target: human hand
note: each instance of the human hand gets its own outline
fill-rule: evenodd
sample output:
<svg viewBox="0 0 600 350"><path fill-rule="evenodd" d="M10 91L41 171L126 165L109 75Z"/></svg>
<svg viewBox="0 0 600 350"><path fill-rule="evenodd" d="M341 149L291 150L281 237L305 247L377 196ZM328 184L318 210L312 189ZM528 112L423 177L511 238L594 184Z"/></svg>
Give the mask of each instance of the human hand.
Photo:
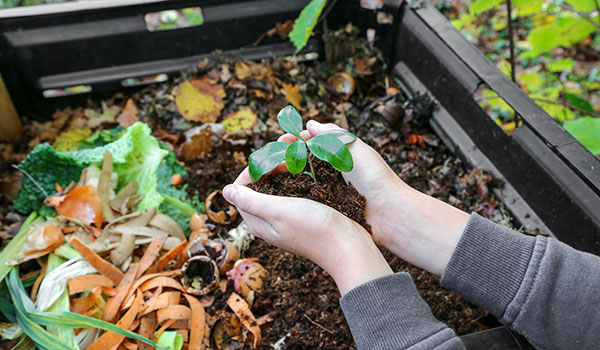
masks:
<svg viewBox="0 0 600 350"><path fill-rule="evenodd" d="M251 181L247 167L233 184L223 188L223 195L226 200L237 207L252 233L269 243L307 258L319 265L333 277L342 295L357 286L373 279L393 273L391 269L364 228L335 210L329 207L308 199L273 196L256 192L245 186Z"/></svg>
<svg viewBox="0 0 600 350"><path fill-rule="evenodd" d="M395 174L378 153L358 138L354 143L348 145L354 161L354 170L342 174L345 180L356 188L367 199L366 214L367 222L371 225L374 239L377 243L403 259L413 264L438 275L442 274L451 257L469 218L468 214L445 203L417 191L408 186ZM307 130L300 134L305 140L322 133L339 127L333 124L322 124L315 121L308 121ZM279 141L294 142L297 138L289 133L280 137Z"/></svg>

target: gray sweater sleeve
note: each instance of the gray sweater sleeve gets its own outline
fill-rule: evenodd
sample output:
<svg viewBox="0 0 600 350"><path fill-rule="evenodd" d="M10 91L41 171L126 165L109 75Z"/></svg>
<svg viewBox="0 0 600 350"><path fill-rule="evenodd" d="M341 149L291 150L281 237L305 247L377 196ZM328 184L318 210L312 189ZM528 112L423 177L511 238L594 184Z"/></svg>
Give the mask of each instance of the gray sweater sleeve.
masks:
<svg viewBox="0 0 600 350"><path fill-rule="evenodd" d="M594 349L600 341L600 313L600 257L577 251L553 239L525 236L473 214L470 219L441 280L442 286L454 290L469 300L483 307L530 340L533 345L540 349ZM409 275L405 273L398 273L368 282L350 291L339 300L359 350L376 349L464 349L462 343L448 327L435 319L426 303L421 299Z"/></svg>
<svg viewBox="0 0 600 350"><path fill-rule="evenodd" d="M441 286L453 290L492 313L503 322L527 338L537 349L597 349L600 343L600 278L600 257L578 251L559 241L541 236L533 237L524 235L493 223L473 213L441 280Z"/></svg>

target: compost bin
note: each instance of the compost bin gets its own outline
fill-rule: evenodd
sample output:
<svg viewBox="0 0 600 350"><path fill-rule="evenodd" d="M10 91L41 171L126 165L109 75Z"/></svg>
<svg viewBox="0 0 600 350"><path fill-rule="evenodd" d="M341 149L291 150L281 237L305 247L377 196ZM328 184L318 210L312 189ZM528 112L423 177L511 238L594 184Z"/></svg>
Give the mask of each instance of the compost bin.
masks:
<svg viewBox="0 0 600 350"><path fill-rule="evenodd" d="M494 190L511 214L516 224L530 231L553 236L578 249L600 254L600 162L567 133L475 48L464 39L438 11L426 2L385 1L380 9L365 9L356 1L338 1L327 20L328 28L339 28L350 22L358 28L362 36L369 34L383 53L391 74L401 81L404 95L413 99L430 99L436 104L428 123L445 145L471 167L485 170L505 185ZM276 23L295 18L308 1L304 0L276 1L203 1L108 1L78 2L4 10L0 11L0 72L18 113L40 119L48 118L58 108L84 105L90 96L96 99L108 98L116 92L132 94L139 90L147 77L176 77L205 59L214 60L214 50L221 57L249 60L295 55L293 45L275 36L263 36ZM492 89L512 107L522 120L522 124L510 136L495 124L472 96L482 84ZM149 13L196 6L202 7L203 25L173 30L149 31L143 17ZM469 349L528 348L527 342L503 327L463 336L463 341ZM318 35L310 39L308 45L295 57L308 60L327 56L328 44Z"/></svg>

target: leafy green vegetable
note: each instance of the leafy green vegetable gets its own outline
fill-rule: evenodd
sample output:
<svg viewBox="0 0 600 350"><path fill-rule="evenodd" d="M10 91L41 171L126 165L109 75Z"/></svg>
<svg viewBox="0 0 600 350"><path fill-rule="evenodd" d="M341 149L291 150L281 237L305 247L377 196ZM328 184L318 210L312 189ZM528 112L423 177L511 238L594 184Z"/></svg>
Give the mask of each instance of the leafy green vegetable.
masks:
<svg viewBox="0 0 600 350"><path fill-rule="evenodd" d="M297 174L303 171L306 165L307 161L307 147L305 141L299 140L288 146L285 155L286 165L289 171L294 174Z"/></svg>
<svg viewBox="0 0 600 350"><path fill-rule="evenodd" d="M36 184L26 175L23 179L22 187L15 201L15 209L21 212L28 212L39 209L42 205L44 199L55 191L55 183L65 187L72 181L77 181L83 169L91 164L100 164L104 157L105 151L110 151L113 157L114 170L119 176L119 185L123 186L133 180L137 181L139 188L139 192L145 195L138 207L140 211L154 206L158 207L162 201L162 197L157 191L157 180L156 173L162 160L168 153L159 147L159 143L151 134L151 130L146 124L139 122L126 129L120 138L112 142L93 148L85 148L72 152L64 153L58 152L46 143L37 146L18 167L34 179ZM115 134L108 134L111 139Z"/></svg>
<svg viewBox="0 0 600 350"><path fill-rule="evenodd" d="M294 23L293 29L289 34L290 39L296 48L296 52L299 52L306 44L313 30L317 23L326 3L326 0L313 0L308 4L306 5Z"/></svg>
<svg viewBox="0 0 600 350"><path fill-rule="evenodd" d="M350 172L353 168L353 162L352 157L346 145L341 141L335 137L327 134L320 134L307 141L308 149L318 158L329 163L337 170L343 172Z"/></svg>
<svg viewBox="0 0 600 350"><path fill-rule="evenodd" d="M54 150L49 144L45 143L35 147L19 165L20 170L28 174L35 180L36 184L27 176L23 176L22 185L17 197L14 202L14 206L17 211L24 213L28 213L41 207L46 196L55 192L55 184L57 183L64 187L68 186L70 182L78 180L84 167L77 164L76 160L66 153L61 153Z"/></svg>
<svg viewBox="0 0 600 350"><path fill-rule="evenodd" d="M568 132L592 153L595 155L600 155L600 118L586 117L577 120L565 122L563 126Z"/></svg>
<svg viewBox="0 0 600 350"><path fill-rule="evenodd" d="M124 162L118 162L113 154L114 164L114 170L119 176L119 185L123 186L134 180L138 182L138 192L144 195L143 199L138 205L137 210L143 210L153 207L158 207L162 201L162 197L157 190L157 178L156 173L162 160L168 153L159 147L159 143L151 134L151 129L145 124L139 122L128 128L126 134L120 139L104 147L108 148L124 139L129 134L132 140L132 150L126 156Z"/></svg>
<svg viewBox="0 0 600 350"><path fill-rule="evenodd" d="M19 254L27 240L28 237L31 232L29 229L30 226L34 221L37 217L37 213L33 212L29 216L22 225L18 233L12 239L8 244L0 253L0 284L10 271L11 267L5 263Z"/></svg>
<svg viewBox="0 0 600 350"><path fill-rule="evenodd" d="M284 161L286 153L286 150L289 144L285 142L270 142L250 155L249 160L249 171L253 180L256 181L277 167L280 163Z"/></svg>
<svg viewBox="0 0 600 350"><path fill-rule="evenodd" d="M121 126L117 126L116 128L99 131L93 134L80 145L79 149L90 149L98 147L104 146L119 139L125 133L126 129Z"/></svg>

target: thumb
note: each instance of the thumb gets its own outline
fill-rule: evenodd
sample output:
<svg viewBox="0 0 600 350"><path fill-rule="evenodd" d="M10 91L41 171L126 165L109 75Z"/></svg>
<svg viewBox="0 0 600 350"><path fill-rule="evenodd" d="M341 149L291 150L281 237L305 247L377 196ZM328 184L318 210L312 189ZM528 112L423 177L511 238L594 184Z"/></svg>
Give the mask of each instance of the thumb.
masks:
<svg viewBox="0 0 600 350"><path fill-rule="evenodd" d="M228 185L223 188L223 197L231 204L235 206L240 210L252 215L262 218L271 217L280 204L278 204L278 197L259 193L245 186L237 185Z"/></svg>
<svg viewBox="0 0 600 350"><path fill-rule="evenodd" d="M331 123L323 124L318 122L314 120L311 120L307 122L306 127L308 131L311 135L313 137L330 130L342 129L342 128L336 125Z"/></svg>

